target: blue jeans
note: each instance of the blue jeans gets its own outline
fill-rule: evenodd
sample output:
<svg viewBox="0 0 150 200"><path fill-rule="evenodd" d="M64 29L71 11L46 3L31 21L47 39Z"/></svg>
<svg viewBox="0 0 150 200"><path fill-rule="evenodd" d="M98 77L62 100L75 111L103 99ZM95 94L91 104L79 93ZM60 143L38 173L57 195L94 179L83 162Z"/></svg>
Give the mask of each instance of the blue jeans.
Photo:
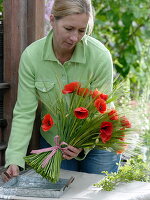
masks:
<svg viewBox="0 0 150 200"><path fill-rule="evenodd" d="M118 164L120 163L121 155L116 153L103 150L99 150L95 149L89 152L85 158L85 159L80 161L75 159L69 160L63 160L61 164L61 168L64 169L74 171L84 172L88 173L99 174L103 174L100 172L104 171L108 171L109 173L118 171ZM41 137L40 142L40 148L46 148L51 146L49 145L43 137Z"/></svg>

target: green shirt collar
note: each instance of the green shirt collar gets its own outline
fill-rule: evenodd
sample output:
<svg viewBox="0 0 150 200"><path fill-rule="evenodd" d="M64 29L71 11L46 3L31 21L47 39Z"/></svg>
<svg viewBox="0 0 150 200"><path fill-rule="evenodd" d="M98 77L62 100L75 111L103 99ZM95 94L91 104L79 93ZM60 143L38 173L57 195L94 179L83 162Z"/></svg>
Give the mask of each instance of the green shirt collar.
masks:
<svg viewBox="0 0 150 200"><path fill-rule="evenodd" d="M73 54L70 60L68 61L73 62L80 63L84 63L86 62L85 51L85 44L84 46L85 41L85 37L83 37L81 41L77 44ZM46 38L45 45L44 44L43 59L46 60L57 61L58 63L58 60L55 55L53 51L52 45L53 31L50 31L50 32Z"/></svg>

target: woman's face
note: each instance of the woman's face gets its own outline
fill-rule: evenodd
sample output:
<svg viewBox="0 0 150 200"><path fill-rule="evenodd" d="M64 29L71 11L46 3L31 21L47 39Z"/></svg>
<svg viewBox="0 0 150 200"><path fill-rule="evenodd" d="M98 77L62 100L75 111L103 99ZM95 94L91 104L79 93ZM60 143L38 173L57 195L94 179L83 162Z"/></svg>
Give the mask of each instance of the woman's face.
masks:
<svg viewBox="0 0 150 200"><path fill-rule="evenodd" d="M51 20L51 24L53 28L54 36L53 41L54 49L57 49L62 50L67 52L73 50L76 44L81 40L84 35L86 31L87 24L89 19L89 17L87 14L83 13L84 14L75 14L64 17L62 19L56 20L52 14L50 18Z"/></svg>

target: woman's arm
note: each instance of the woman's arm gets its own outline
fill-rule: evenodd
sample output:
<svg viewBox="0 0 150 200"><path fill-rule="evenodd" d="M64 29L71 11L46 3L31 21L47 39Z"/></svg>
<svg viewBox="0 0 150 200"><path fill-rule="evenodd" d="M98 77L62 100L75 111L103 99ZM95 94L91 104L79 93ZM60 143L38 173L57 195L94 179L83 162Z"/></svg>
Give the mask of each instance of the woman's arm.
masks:
<svg viewBox="0 0 150 200"><path fill-rule="evenodd" d="M19 75L18 92L17 101L13 112L13 116L11 132L8 145L6 152L6 162L5 167L7 167L12 164L17 165L23 168L25 167L25 163L23 158L26 154L29 143L32 133L33 125L35 117L35 112L37 108L38 102L38 100L36 94L34 80L35 82L35 74L31 61L31 57L25 49L21 57L19 69Z"/></svg>

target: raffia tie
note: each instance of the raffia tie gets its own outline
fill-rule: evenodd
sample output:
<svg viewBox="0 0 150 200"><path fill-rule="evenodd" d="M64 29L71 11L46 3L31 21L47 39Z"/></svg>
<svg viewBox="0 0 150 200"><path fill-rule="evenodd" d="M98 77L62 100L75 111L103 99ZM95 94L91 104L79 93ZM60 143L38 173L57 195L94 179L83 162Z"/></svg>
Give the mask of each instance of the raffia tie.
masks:
<svg viewBox="0 0 150 200"><path fill-rule="evenodd" d="M63 150L68 149L65 147L63 148L60 146L64 145L68 145L67 143L63 142L60 143L60 136L56 135L54 138L54 143L55 141L56 146L50 147L49 148L45 148L38 150L32 150L31 153L35 154L39 154L45 152L51 151L51 153L46 157L42 163L42 168L43 168L47 165L49 161L55 154L58 150L59 148L63 153Z"/></svg>

